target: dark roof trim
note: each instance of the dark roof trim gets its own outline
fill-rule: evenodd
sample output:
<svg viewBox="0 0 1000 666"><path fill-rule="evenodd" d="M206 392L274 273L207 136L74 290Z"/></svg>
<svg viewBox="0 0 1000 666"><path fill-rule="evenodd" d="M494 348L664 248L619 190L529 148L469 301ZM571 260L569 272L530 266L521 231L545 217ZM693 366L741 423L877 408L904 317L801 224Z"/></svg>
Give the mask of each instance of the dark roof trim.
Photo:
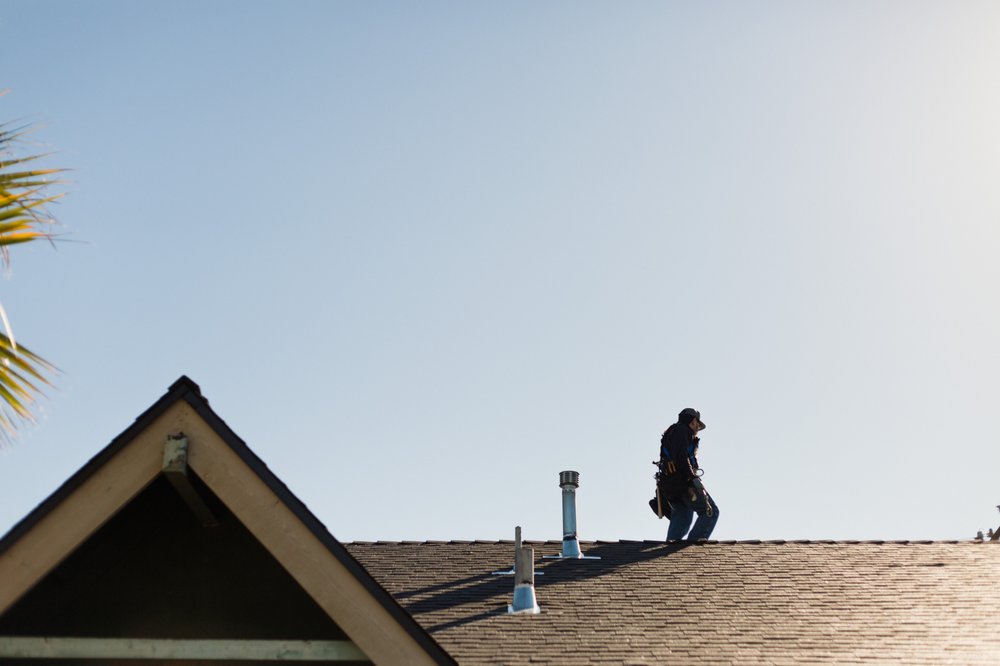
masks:
<svg viewBox="0 0 1000 666"><path fill-rule="evenodd" d="M846 545L913 545L964 544L979 546L990 541L986 540L968 539L964 540L709 540L690 543L693 545ZM348 545L373 545L384 546L413 545L515 545L513 540L457 540L397 541L385 540L371 541L359 540L344 543ZM660 540L580 540L579 543L588 545L640 543L645 544L663 544L671 542ZM535 545L562 546L562 540L522 540L524 545Z"/></svg>
<svg viewBox="0 0 1000 666"><path fill-rule="evenodd" d="M0 539L0 555L31 529L137 435L178 400L185 400L216 433L281 500L427 653L439 664L457 664L454 660L364 568L289 489L267 467L264 463L246 444L210 407L197 384L186 376L182 376L169 387L168 391L109 444L92 458L85 465Z"/></svg>

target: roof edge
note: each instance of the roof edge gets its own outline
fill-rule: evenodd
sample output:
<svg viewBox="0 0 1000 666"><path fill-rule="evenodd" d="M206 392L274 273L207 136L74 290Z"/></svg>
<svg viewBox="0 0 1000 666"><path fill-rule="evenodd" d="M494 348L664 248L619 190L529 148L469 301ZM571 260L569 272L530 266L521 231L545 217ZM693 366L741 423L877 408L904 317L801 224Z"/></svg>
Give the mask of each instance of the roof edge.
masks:
<svg viewBox="0 0 1000 666"><path fill-rule="evenodd" d="M580 540L579 544L585 544L593 546L604 544L638 544L663 545L681 543L689 543L693 545L943 545L996 543L1000 546L1000 541L994 542L973 539L961 540L826 540L819 539L813 540L780 539L776 540L711 540L695 542L654 540L632 540L628 539L610 540ZM344 546L355 545L396 546L400 545L415 546L460 545L514 545L514 540L470 540L454 539L452 540L426 540L422 541L406 540L360 540L340 542ZM562 540L528 540L521 542L527 544L561 547Z"/></svg>

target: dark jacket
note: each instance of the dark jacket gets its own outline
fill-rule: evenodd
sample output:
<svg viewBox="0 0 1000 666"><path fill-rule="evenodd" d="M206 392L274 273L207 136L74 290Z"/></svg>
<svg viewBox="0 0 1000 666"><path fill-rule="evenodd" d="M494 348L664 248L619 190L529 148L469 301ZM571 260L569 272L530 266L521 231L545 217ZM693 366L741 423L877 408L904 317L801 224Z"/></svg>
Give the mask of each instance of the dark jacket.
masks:
<svg viewBox="0 0 1000 666"><path fill-rule="evenodd" d="M699 441L687 424L675 423L664 432L661 439L659 488L662 496L671 497L679 495L686 491L692 480L697 477L698 464L696 454Z"/></svg>

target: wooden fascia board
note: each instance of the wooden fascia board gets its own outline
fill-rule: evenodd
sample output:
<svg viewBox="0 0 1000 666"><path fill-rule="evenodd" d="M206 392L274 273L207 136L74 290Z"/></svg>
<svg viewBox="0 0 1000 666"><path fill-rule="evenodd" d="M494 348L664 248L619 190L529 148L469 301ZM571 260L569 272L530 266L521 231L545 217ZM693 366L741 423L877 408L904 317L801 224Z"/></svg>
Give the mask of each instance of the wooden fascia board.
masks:
<svg viewBox="0 0 1000 666"><path fill-rule="evenodd" d="M84 660L190 660L229 661L233 660L272 661L336 661L369 662L353 642L345 640L319 641L295 640L104 638L72 637L0 636L0 657L5 659Z"/></svg>
<svg viewBox="0 0 1000 666"><path fill-rule="evenodd" d="M434 664L443 661L454 662L441 650L444 659L432 656L369 589L333 553L287 504L220 436L190 405L185 405L183 422L178 426L189 438L189 464L192 469L344 632L374 663L391 665Z"/></svg>
<svg viewBox="0 0 1000 666"><path fill-rule="evenodd" d="M57 491L57 502L39 507L37 516L31 516L30 524L0 554L0 614L4 613L20 598L153 480L162 468L162 438L185 408L184 403L176 403L156 416L148 426L79 478L73 477L71 487Z"/></svg>

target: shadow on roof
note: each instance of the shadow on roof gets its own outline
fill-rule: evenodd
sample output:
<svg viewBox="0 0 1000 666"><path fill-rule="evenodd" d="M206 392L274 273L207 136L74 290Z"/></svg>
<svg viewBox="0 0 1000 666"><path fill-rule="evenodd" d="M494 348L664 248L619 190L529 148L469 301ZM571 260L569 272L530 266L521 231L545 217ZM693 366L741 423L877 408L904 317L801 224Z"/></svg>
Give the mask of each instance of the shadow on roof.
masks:
<svg viewBox="0 0 1000 666"><path fill-rule="evenodd" d="M466 607L471 612L425 628L433 632L461 626L505 613L513 594L513 577L508 575L492 575L498 567L483 559L470 562L460 573L469 573L469 568L479 568L478 573L403 591L398 591L393 594L414 617L430 612L453 611ZM546 589L570 582L579 582L611 574L624 567L651 560L670 557L690 547L698 548L700 544L685 542L623 542L584 544L586 555L599 556L601 560L553 559L541 559L545 556L560 553L561 542L524 542L536 549L536 584L541 603L544 608ZM456 573L455 566L458 562L452 561L446 566ZM506 550L507 544L496 544L498 548ZM513 557L513 544L510 544L511 553Z"/></svg>

